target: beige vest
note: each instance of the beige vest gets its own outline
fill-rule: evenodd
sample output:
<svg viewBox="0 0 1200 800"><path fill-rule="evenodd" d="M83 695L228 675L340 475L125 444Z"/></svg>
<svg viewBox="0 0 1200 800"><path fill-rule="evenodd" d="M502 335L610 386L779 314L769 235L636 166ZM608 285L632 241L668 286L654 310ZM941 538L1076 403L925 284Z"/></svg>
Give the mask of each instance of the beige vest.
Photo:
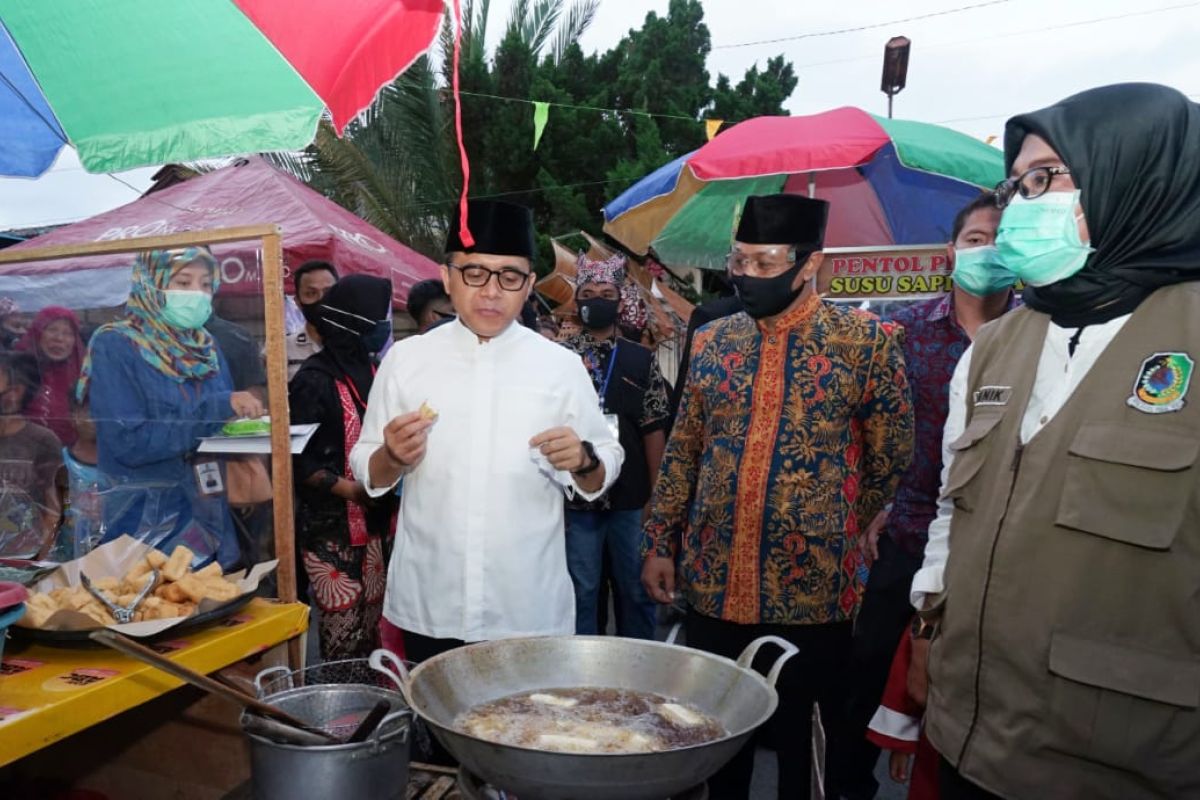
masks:
<svg viewBox="0 0 1200 800"><path fill-rule="evenodd" d="M1200 466L1200 374L1180 386L1190 360L1200 360L1200 283L1161 289L1140 305L1055 417L1022 448L1018 437L1048 325L1048 316L1020 308L984 329L975 343L969 378L967 427L952 447L955 453L944 494L955 499L941 628L931 647L927 731L936 748L969 779L1006 798L1200 798Z"/></svg>

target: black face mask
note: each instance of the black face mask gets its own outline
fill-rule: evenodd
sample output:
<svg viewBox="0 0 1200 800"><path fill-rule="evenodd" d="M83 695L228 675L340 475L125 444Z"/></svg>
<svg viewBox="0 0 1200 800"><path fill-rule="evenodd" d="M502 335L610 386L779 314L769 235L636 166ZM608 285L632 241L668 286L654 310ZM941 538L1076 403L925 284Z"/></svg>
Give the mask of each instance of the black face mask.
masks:
<svg viewBox="0 0 1200 800"><path fill-rule="evenodd" d="M317 321L320 315L319 309L322 301L318 301L310 304L305 304L297 302L297 306L308 323L310 323L315 329L317 326Z"/></svg>
<svg viewBox="0 0 1200 800"><path fill-rule="evenodd" d="M591 298L577 301L580 317L584 327L594 330L606 329L615 323L618 313L619 301L606 298Z"/></svg>
<svg viewBox="0 0 1200 800"><path fill-rule="evenodd" d="M756 319L768 318L782 313L803 292L803 284L797 288L792 288L793 281L805 264L798 262L794 266L778 276L767 278L733 275L730 278L747 314Z"/></svg>

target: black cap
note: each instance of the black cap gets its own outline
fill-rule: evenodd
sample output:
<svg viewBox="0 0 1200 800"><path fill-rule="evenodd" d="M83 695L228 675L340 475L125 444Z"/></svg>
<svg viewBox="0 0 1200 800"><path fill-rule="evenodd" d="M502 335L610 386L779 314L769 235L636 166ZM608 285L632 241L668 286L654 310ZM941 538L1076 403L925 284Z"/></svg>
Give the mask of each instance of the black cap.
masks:
<svg viewBox="0 0 1200 800"><path fill-rule="evenodd" d="M453 210L444 252L462 252L525 257L533 262L535 255L535 248L532 213L528 208L505 202L485 200L469 200L468 205L468 228L475 242L471 248L465 247L460 237L460 215L457 205Z"/></svg>
<svg viewBox="0 0 1200 800"><path fill-rule="evenodd" d="M829 206L829 202L793 194L776 194L772 195L747 197L735 237L735 241L747 244L785 244L795 246L799 251L810 252L822 249Z"/></svg>

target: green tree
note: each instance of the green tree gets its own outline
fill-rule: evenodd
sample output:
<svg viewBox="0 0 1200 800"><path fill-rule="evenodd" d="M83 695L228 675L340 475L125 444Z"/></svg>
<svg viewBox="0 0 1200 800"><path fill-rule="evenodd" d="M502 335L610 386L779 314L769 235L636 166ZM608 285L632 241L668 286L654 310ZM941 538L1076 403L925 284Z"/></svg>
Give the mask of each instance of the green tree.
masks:
<svg viewBox="0 0 1200 800"><path fill-rule="evenodd" d="M704 116L738 120L759 114L779 114L797 83L793 68L782 56L770 60L764 69L751 68L736 86L722 74L713 87L705 65L712 43L699 0L671 0L666 15L651 13L607 52L585 54L577 43L596 15L601 0L513 0L498 42L489 43L489 0L465 0L460 69L464 137L471 163L471 196L502 198L532 206L541 240L541 269L551 267L549 238L582 230L599 234L604 204L650 171L704 144ZM461 185L451 92L453 28L446 19L438 57L423 58L390 85L362 119L351 124L341 140L323 123L314 144L302 154L273 157L308 183L394 237L431 256L437 256ZM555 104L537 151L533 150L533 100Z"/></svg>
<svg viewBox="0 0 1200 800"><path fill-rule="evenodd" d="M713 95L713 102L707 117L735 122L757 116L789 114L783 105L792 94L798 83L792 64L781 55L770 59L763 71L759 71L757 64L750 68L736 87L732 86L730 79L723 74L719 74Z"/></svg>

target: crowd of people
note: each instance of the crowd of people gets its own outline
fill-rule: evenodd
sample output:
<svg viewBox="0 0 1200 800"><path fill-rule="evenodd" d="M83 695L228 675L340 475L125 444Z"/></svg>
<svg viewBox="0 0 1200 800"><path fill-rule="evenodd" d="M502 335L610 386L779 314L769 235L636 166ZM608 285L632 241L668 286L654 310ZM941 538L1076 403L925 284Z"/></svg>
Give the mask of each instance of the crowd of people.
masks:
<svg viewBox="0 0 1200 800"><path fill-rule="evenodd" d="M473 200L449 228L440 278L411 287L407 305L417 331L394 340L390 282L311 261L293 271L297 317L287 336L291 422L320 424L294 465L302 594L316 608L322 659L362 658L381 645L416 663L468 643L510 636L604 634L655 639L668 606L681 611L686 645L733 658L758 636L781 636L799 649L780 674L776 716L708 784L712 798L748 798L758 745L777 752L779 798L810 796L815 715L823 729L825 797L873 798L881 747L912 798L1183 797L1200 795L1200 624L1196 612L1200 413L1188 397L1200 335L1200 107L1170 88L1129 83L1092 90L1008 121L1004 145L1008 180L964 205L948 237L953 292L880 316L818 295L828 202L790 194L748 197L731 240L726 274L735 294L697 307L673 388L641 336L647 318L622 256L578 259L574 301L579 327L558 331L531 305L536 249L531 212L508 202ZM124 532L231 566L247 560L246 509L234 501L231 466L196 449L230 419L262 416L266 377L248 333L211 313L220 275L209 251L197 248L139 255L124 313L84 339L73 311L48 306L31 318L0 300L0 539L7 553L70 559Z"/></svg>

